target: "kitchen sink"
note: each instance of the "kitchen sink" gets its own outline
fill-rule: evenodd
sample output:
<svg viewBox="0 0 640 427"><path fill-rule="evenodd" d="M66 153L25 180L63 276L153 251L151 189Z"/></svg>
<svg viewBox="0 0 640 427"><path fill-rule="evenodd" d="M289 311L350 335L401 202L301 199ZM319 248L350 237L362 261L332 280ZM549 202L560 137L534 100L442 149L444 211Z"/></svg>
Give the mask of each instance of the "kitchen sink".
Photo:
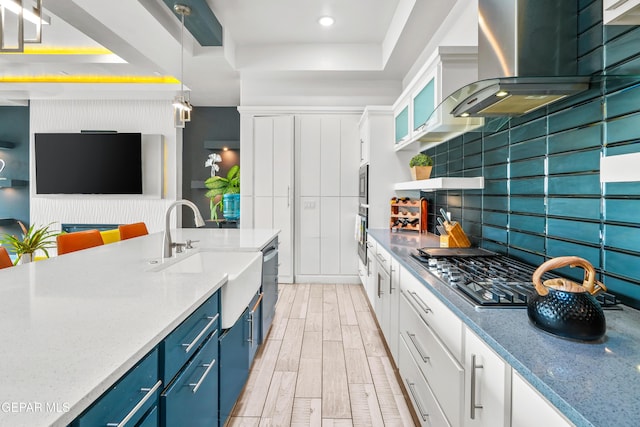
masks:
<svg viewBox="0 0 640 427"><path fill-rule="evenodd" d="M262 275L262 252L223 252L199 250L198 251L167 260L151 269L151 271L165 274L186 275L199 275L211 273L219 274L221 272L227 274L228 280L221 290L221 325L223 329L230 328L242 314L260 287Z"/></svg>

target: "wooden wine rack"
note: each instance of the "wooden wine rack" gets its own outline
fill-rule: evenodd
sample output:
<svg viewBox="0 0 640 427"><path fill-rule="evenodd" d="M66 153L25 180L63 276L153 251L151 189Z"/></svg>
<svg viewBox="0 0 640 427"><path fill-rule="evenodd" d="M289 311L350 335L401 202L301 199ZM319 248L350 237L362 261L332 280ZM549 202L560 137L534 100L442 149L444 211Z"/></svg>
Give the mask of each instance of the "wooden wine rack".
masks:
<svg viewBox="0 0 640 427"><path fill-rule="evenodd" d="M414 231L424 233L427 231L427 201L423 198L419 199L403 198L391 198L390 230Z"/></svg>

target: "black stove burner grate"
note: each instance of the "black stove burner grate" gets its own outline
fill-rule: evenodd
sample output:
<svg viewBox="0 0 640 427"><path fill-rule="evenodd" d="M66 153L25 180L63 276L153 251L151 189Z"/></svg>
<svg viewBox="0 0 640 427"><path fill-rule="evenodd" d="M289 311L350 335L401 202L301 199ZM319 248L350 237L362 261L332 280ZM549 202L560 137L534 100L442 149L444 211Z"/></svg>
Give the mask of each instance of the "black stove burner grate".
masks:
<svg viewBox="0 0 640 427"><path fill-rule="evenodd" d="M526 307L529 298L535 291L531 278L533 274L535 267L508 257L496 254L477 256L449 256L439 257L429 256L419 249L413 256L425 268L433 274L453 287L474 304L479 307L500 308ZM602 292L595 296L603 308L613 308L620 309L620 303L613 294ZM561 277L553 273L548 272L541 276L543 280Z"/></svg>

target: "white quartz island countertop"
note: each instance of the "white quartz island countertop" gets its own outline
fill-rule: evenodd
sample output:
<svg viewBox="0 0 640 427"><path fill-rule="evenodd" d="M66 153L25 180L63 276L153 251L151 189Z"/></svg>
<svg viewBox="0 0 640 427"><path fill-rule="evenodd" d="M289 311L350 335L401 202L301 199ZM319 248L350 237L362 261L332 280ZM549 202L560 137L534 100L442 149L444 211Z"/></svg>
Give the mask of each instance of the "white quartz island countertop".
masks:
<svg viewBox="0 0 640 427"><path fill-rule="evenodd" d="M85 250L33 263L0 270L0 426L66 426L226 282L225 265L210 265L203 274L182 275L151 271L161 261L163 233L154 234ZM223 229L172 229L173 242L195 241L195 250L259 251L278 235L278 230Z"/></svg>

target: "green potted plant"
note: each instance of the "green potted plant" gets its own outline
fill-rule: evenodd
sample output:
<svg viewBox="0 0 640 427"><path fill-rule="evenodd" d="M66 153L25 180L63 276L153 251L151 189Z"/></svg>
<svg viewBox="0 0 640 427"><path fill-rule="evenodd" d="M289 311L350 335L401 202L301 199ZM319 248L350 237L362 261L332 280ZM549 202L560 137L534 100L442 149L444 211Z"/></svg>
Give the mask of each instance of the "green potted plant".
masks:
<svg viewBox="0 0 640 427"><path fill-rule="evenodd" d="M56 247L55 237L58 233L50 230L51 223L45 226L37 228L32 224L27 230L22 221L17 221L23 232L22 238L8 234L4 234L0 240L0 244L12 250L18 256L14 264L23 263L27 263L33 261L34 253L38 250L43 251L46 256L49 257L48 250Z"/></svg>
<svg viewBox="0 0 640 427"><path fill-rule="evenodd" d="M210 199L211 220L218 220L218 209L223 206L223 196L229 194L235 194L239 195L240 189L240 183L239 166L235 164L228 172L226 177L218 176L213 176L205 180L205 185L208 190L205 196Z"/></svg>
<svg viewBox="0 0 640 427"><path fill-rule="evenodd" d="M433 162L432 158L428 154L421 153L414 156L410 161L409 165L411 169L412 179L415 180L420 180L429 179L432 169Z"/></svg>

